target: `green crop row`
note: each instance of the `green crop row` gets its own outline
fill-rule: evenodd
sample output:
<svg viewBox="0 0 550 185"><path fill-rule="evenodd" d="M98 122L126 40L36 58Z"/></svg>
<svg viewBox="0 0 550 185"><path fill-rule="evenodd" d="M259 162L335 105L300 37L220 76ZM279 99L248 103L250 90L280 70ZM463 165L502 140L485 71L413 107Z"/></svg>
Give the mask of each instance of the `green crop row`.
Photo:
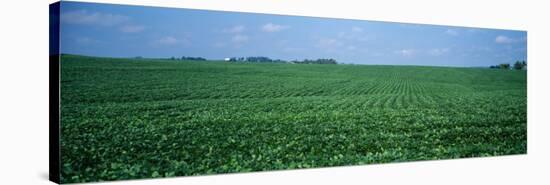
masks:
<svg viewBox="0 0 550 185"><path fill-rule="evenodd" d="M201 62L96 58L64 55L62 59L61 78L61 140L62 182L81 182L273 170L410 161L505 155L526 153L526 113L526 72L483 69L409 66L312 65L231 63L208 61Z"/></svg>

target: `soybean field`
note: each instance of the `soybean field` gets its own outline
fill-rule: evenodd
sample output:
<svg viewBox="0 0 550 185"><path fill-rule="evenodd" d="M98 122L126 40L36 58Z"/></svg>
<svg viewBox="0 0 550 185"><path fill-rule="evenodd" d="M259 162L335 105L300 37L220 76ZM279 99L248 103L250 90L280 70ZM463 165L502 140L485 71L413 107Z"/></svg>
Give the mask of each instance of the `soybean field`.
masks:
<svg viewBox="0 0 550 185"><path fill-rule="evenodd" d="M233 63L218 61L176 61L157 59L132 59L91 57L72 55L61 55L61 179L63 183L113 180L291 169L413 161L522 154L527 153L527 72L523 70L413 66L295 64L259 63Z"/></svg>

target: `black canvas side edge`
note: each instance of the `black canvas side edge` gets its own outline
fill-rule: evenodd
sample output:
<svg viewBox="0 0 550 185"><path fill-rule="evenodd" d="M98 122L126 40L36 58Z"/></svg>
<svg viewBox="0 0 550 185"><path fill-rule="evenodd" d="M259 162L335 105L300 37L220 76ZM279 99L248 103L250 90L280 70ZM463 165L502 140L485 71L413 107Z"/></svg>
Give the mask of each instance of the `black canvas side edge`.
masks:
<svg viewBox="0 0 550 185"><path fill-rule="evenodd" d="M56 183L60 183L60 165L61 161L60 156L60 83L60 45L59 41L60 31L60 2L49 4L49 180Z"/></svg>

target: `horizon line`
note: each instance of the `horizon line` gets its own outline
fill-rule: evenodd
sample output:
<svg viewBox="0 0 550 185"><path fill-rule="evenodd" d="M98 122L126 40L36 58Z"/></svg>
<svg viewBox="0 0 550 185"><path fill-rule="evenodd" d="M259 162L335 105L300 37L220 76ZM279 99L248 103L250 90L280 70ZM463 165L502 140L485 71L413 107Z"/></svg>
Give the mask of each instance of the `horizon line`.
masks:
<svg viewBox="0 0 550 185"><path fill-rule="evenodd" d="M490 69L490 66L461 66L439 65L431 65L409 64L375 64L353 63L343 63L337 61L336 65L354 65L377 66L394 66L417 67L435 67L458 68L485 68ZM66 53L59 53L60 56L65 55L70 55L84 57L106 58L119 59L133 59L148 60L146 59L155 60L166 60L175 61L170 58L174 57L177 60L181 60L181 57L169 56L171 57L153 57L133 56L129 56L125 57L121 56L95 56L82 54ZM205 59L206 61L215 62L225 62L225 59L215 59L200 57ZM268 63L266 62L247 62L245 61L241 63ZM280 60L286 62L284 63L289 63L290 61L279 59L271 59L274 60ZM500 63L503 64L514 64L512 63ZM191 59L186 61L192 61ZM190 56L184 56L187 57L192 57ZM317 59L322 59L321 57ZM520 59L516 61L521 61ZM324 65L323 63L319 65ZM499 65L498 63L494 65Z"/></svg>

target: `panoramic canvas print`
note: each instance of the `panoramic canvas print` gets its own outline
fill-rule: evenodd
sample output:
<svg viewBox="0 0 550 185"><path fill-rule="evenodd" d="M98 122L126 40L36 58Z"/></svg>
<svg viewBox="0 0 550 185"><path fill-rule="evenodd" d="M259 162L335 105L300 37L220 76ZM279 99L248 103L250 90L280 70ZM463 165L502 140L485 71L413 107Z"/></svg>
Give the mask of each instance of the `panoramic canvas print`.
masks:
<svg viewBox="0 0 550 185"><path fill-rule="evenodd" d="M74 2L59 2L50 7L50 40L51 107L51 152L54 181L61 183L73 183L297 169L522 154L527 152L527 31L444 26L296 16Z"/></svg>

